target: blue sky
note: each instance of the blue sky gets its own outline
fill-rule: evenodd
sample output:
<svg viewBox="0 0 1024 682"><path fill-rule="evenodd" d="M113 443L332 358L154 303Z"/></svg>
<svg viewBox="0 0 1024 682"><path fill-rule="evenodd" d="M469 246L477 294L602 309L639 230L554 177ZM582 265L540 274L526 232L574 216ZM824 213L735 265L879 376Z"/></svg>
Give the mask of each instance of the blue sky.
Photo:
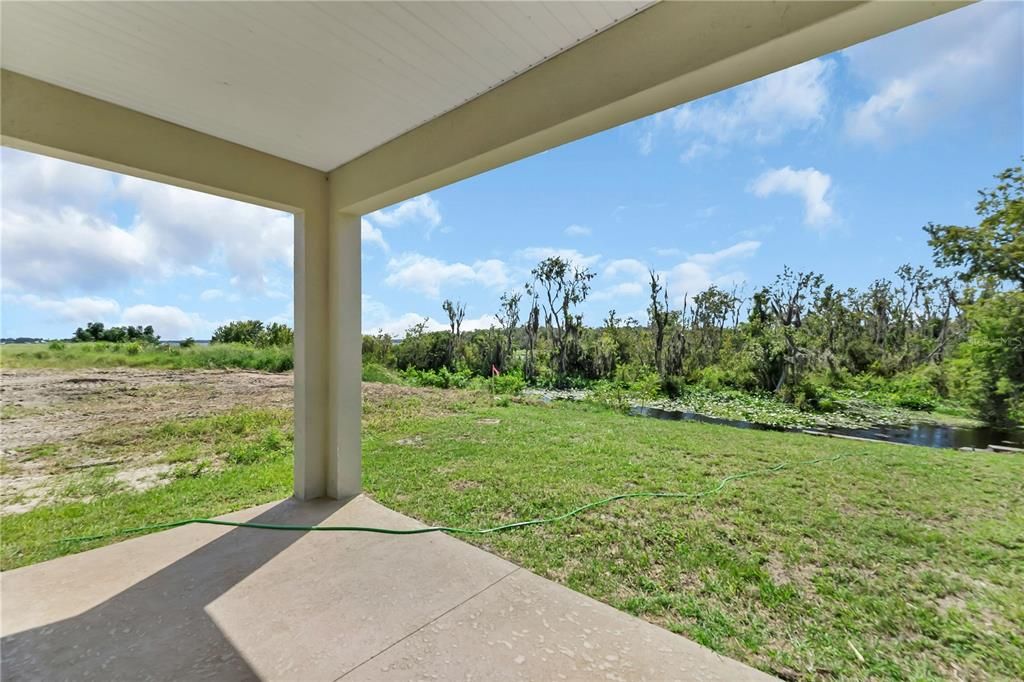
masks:
<svg viewBox="0 0 1024 682"><path fill-rule="evenodd" d="M363 225L363 327L368 333L380 328L396 334L427 316L437 325L444 297L466 302L469 329L490 324L501 292L523 286L531 266L546 255L562 254L599 273L584 312L592 325L611 308L644 321L646 268L662 272L676 303L711 284L752 287L770 282L783 266L818 271L841 286L863 286L906 262L928 264L931 256L921 227L928 222L973 224L977 189L991 185L991 175L1017 162L1024 151L1023 4L992 2L972 6L739 87L581 140L366 216ZM237 318L292 322L292 222L287 214L4 148L2 155L2 336L65 337L87 320L154 325L165 338L207 338L217 323Z"/></svg>

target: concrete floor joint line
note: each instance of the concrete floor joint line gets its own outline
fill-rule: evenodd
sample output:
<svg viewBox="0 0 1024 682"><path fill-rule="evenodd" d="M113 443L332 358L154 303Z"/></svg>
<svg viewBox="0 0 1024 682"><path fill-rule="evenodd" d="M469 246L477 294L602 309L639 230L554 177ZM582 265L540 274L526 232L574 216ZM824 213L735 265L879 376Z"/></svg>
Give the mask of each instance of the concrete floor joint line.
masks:
<svg viewBox="0 0 1024 682"><path fill-rule="evenodd" d="M338 682L411 637L423 631L430 626L465 604L475 599L516 573L522 570L518 565L515 568L475 593L471 595L405 635L345 672L332 682Z"/></svg>

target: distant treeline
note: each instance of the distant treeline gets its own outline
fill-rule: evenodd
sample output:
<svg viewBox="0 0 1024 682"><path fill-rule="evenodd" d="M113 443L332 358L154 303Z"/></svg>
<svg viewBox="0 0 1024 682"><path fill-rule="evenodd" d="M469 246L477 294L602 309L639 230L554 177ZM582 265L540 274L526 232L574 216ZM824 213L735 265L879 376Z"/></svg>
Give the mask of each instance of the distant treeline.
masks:
<svg viewBox="0 0 1024 682"><path fill-rule="evenodd" d="M89 322L85 326L76 329L71 340L77 342L93 342L102 341L114 343L135 342L155 344L159 343L160 337L156 335L152 325L140 326L117 326L107 327L101 322Z"/></svg>
<svg viewBox="0 0 1024 682"><path fill-rule="evenodd" d="M797 272L785 267L772 283L746 295L738 288L709 287L674 306L660 274L650 271L647 319L621 318L613 308L599 325L587 325L577 308L588 299L596 274L557 256L539 262L522 290L504 293L495 314L500 324L487 330L462 332L466 305L446 300L442 306L450 326L446 332L427 332L427 320L409 328L400 344L383 332L363 338L363 357L382 365L423 372L516 373L528 383L564 387L595 381L636 382L655 374L664 392L673 395L689 384L772 392L791 402L815 407L830 387L872 387L882 383L892 386L906 407L929 408L944 399L958 400L992 423L1024 420L1024 175L1019 166L999 173L997 187L980 192L978 226L926 225L935 267L950 273L904 264L889 278L878 279L863 290L836 287L816 272Z"/></svg>
<svg viewBox="0 0 1024 682"><path fill-rule="evenodd" d="M278 323L265 324L258 320L231 321L215 329L209 344L232 343L261 347L281 347L290 346L295 338L291 328L286 325ZM106 327L102 322L90 322L83 327L78 328L70 340L76 342L99 342L120 343L135 342L145 344L160 344L160 336L156 334L153 325L139 326L122 326ZM195 338L189 337L176 343L181 347L187 348L196 344Z"/></svg>

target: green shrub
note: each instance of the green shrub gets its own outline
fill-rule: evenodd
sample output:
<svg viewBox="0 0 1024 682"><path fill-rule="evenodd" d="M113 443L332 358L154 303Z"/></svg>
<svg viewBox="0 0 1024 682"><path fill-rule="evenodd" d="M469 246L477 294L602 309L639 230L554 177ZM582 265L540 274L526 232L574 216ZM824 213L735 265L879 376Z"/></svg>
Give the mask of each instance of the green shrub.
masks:
<svg viewBox="0 0 1024 682"><path fill-rule="evenodd" d="M453 373L444 366L437 370L418 370L414 368L405 369L403 376L407 382L413 385L440 388L466 388L473 378L473 373L468 370L460 370Z"/></svg>
<svg viewBox="0 0 1024 682"><path fill-rule="evenodd" d="M278 347L291 346L294 342L294 331L286 325L274 322L268 325L259 336L256 341L257 347Z"/></svg>
<svg viewBox="0 0 1024 682"><path fill-rule="evenodd" d="M687 383L684 377L676 376L666 376L661 382L661 389L662 393L670 398L675 399L679 398L685 394L687 390Z"/></svg>
<svg viewBox="0 0 1024 682"><path fill-rule="evenodd" d="M860 393L863 397L880 404L915 410L932 410L939 406L943 396L948 392L946 373L943 368L935 365L926 365L888 378L873 374L850 375L846 374L839 374L832 377L831 385L849 388Z"/></svg>
<svg viewBox="0 0 1024 682"><path fill-rule="evenodd" d="M179 343L179 347L186 349L195 346L195 339L192 337L188 337Z"/></svg>
<svg viewBox="0 0 1024 682"><path fill-rule="evenodd" d="M713 390L720 390L728 385L726 370L717 365L711 365L701 369L696 372L696 383L706 388Z"/></svg>
<svg viewBox="0 0 1024 682"><path fill-rule="evenodd" d="M266 326L259 320L241 320L227 323L218 327L211 337L211 345L218 344L239 344L267 348L292 346L294 340L294 334L291 328L279 323L272 323Z"/></svg>
<svg viewBox="0 0 1024 682"><path fill-rule="evenodd" d="M64 350L66 346L64 342L55 340L55 341L50 342L48 346L49 350L56 351L60 351Z"/></svg>
<svg viewBox="0 0 1024 682"><path fill-rule="evenodd" d="M534 381L535 385L542 388L565 389L573 390L586 388L592 383L583 377L575 376L560 376L547 366L540 366L538 369L538 375Z"/></svg>
<svg viewBox="0 0 1024 682"><path fill-rule="evenodd" d="M493 390L496 394L501 394L516 395L522 392L526 384L520 371L514 371L492 377L491 383Z"/></svg>
<svg viewBox="0 0 1024 682"><path fill-rule="evenodd" d="M137 342L134 342L127 344L125 350L128 355L134 356L139 354L141 350L141 345Z"/></svg>
<svg viewBox="0 0 1024 682"><path fill-rule="evenodd" d="M625 364L616 368L614 379L597 381L591 385L591 395L593 400L612 407L621 411L627 411L637 404L645 404L656 397L661 392L661 381L657 373L639 364Z"/></svg>
<svg viewBox="0 0 1024 682"><path fill-rule="evenodd" d="M784 400L791 403L800 410L814 412L833 412L841 407L841 403L838 399L834 390L831 386L827 377L822 375L812 375L806 377L794 385L787 385L782 388L780 397Z"/></svg>
<svg viewBox="0 0 1024 682"><path fill-rule="evenodd" d="M445 367L448 362L448 350L449 336L447 332L427 332L423 333L408 333L401 343L394 347L393 352L396 366L402 371L410 368L431 371L438 371Z"/></svg>
<svg viewBox="0 0 1024 682"><path fill-rule="evenodd" d="M226 343L237 343L255 345L263 332L263 322L258 320L240 320L227 323L216 328L211 338L211 344Z"/></svg>
<svg viewBox="0 0 1024 682"><path fill-rule="evenodd" d="M396 384L400 382L400 378L394 371L375 363L369 362L362 365L362 381L369 382L392 384Z"/></svg>

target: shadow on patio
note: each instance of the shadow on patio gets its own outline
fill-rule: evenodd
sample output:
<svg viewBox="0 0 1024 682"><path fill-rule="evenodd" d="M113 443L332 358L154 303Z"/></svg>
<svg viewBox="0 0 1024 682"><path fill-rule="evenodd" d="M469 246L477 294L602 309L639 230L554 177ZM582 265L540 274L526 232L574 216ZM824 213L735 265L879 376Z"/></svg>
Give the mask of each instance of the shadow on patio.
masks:
<svg viewBox="0 0 1024 682"><path fill-rule="evenodd" d="M304 536L305 532L257 532L250 529L232 529L86 611L2 637L4 679L40 678L109 679L137 678L141 676L163 678L216 676L222 679L249 679L258 676L221 630L206 608ZM73 582L79 598L88 598L84 593L106 581L119 581L109 573L137 562L148 563L148 556L134 556L127 543L98 551L118 555L118 562L103 561L91 568L83 559L93 554L79 555ZM289 500L275 504L250 520L259 522L318 524L344 505L336 501L304 506ZM20 620L27 613L8 602L4 619ZM174 549L177 538L150 538L165 546L169 553ZM37 585L39 589L61 593L65 584ZM27 595L15 594L13 587L4 594L5 600L20 601ZM19 583L26 572L5 575L5 582ZM51 604L47 612L60 612L67 603ZM293 576L301 582L304 576Z"/></svg>
<svg viewBox="0 0 1024 682"><path fill-rule="evenodd" d="M724 680L769 679L762 674L680 637L567 589L447 535L386 536L362 533L309 533L191 525L3 573L3 679L282 679L301 680L438 678L529 679L677 679ZM422 525L361 496L346 503L326 500L303 503L288 500L228 515L228 519L307 525L322 524L414 528Z"/></svg>

